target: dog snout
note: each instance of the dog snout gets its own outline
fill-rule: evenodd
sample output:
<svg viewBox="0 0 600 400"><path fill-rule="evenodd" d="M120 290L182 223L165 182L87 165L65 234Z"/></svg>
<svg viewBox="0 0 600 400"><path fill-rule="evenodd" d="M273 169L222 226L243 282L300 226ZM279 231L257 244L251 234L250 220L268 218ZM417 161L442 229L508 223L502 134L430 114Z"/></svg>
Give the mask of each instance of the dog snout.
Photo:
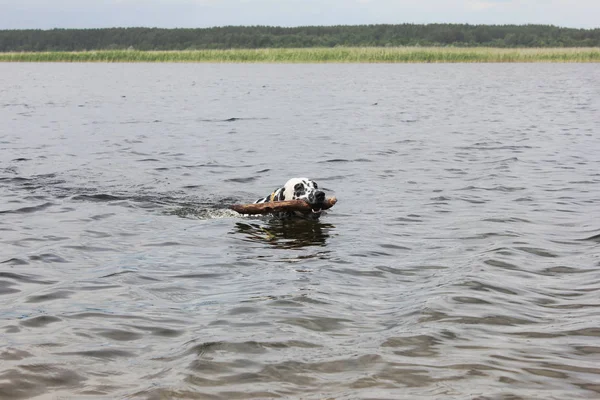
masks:
<svg viewBox="0 0 600 400"><path fill-rule="evenodd" d="M317 191L315 194L315 198L317 202L321 203L324 202L325 198L325 193L322 191Z"/></svg>

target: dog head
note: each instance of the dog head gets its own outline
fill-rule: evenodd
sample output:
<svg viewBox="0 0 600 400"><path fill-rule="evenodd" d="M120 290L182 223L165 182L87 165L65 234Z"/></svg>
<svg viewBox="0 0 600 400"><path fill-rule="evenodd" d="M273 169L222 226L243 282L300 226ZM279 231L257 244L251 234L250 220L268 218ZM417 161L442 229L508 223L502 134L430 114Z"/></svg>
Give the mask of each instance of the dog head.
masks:
<svg viewBox="0 0 600 400"><path fill-rule="evenodd" d="M292 178L286 182L284 186L279 188L272 192L269 196L256 200L255 203L265 203L275 201L280 201L295 200L299 199L304 200L310 204L312 209L310 212L303 213L298 211L277 213L276 215L281 218L301 217L307 219L318 219L322 213L321 209L325 200L325 193L319 189L317 183L307 178Z"/></svg>
<svg viewBox="0 0 600 400"><path fill-rule="evenodd" d="M307 178L292 178L286 182L283 188L283 200L292 200L301 199L307 201L312 206L314 210L319 210L325 200L325 193L319 189L317 183Z"/></svg>

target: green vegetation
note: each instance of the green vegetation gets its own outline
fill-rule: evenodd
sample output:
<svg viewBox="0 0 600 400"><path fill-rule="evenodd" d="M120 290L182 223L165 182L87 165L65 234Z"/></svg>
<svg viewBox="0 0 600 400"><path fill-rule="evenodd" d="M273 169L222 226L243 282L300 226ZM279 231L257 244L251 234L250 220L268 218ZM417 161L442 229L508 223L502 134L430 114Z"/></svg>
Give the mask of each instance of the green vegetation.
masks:
<svg viewBox="0 0 600 400"><path fill-rule="evenodd" d="M534 49L525 48L513 49L483 48L429 47L382 47L354 48L337 47L335 48L286 49L245 49L178 51L142 51L128 50L73 52L22 52L0 53L0 61L41 62L227 62L242 63L246 62L283 63L412 63L487 62L600 62L600 48L564 48Z"/></svg>
<svg viewBox="0 0 600 400"><path fill-rule="evenodd" d="M600 29L574 29L543 25L478 25L434 24L424 25L402 24L398 25L373 25L287 28L262 26L244 27L223 27L199 29L118 28L96 29L11 30L0 30L0 61L125 62L271 62L292 63L315 62L600 62Z"/></svg>
<svg viewBox="0 0 600 400"><path fill-rule="evenodd" d="M227 49L289 48L376 47L431 46L520 48L525 47L600 47L600 29L575 29L544 25L479 25L457 24L400 24L396 25L314 26L286 28L282 27L256 26L241 27L232 26L198 29L120 28L90 29L12 30L0 30L0 52L22 52L108 50L182 50Z"/></svg>

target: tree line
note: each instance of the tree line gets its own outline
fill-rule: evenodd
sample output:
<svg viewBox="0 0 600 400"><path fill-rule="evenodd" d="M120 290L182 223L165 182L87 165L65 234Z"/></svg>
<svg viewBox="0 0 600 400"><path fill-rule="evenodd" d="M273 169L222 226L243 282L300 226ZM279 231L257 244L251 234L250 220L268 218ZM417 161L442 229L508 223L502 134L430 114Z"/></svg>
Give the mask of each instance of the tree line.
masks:
<svg viewBox="0 0 600 400"><path fill-rule="evenodd" d="M207 28L180 28L170 29L137 27L133 28L23 30L0 30L0 52L35 51L69 51L126 49L145 50L175 50L253 48L295 48L344 46L353 47L376 46L453 46L470 47L474 46L499 47L600 47L600 29L580 29L559 27L550 25L523 25L409 24L381 25L280 27L266 26L230 26Z"/></svg>

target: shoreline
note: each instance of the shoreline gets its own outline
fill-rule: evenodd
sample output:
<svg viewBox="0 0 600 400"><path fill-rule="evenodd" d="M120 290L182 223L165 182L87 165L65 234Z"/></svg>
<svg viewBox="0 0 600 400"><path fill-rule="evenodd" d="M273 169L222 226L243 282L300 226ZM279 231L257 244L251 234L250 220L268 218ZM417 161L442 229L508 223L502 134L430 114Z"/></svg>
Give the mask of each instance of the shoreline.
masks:
<svg viewBox="0 0 600 400"><path fill-rule="evenodd" d="M171 63L593 63L600 62L600 47L584 48L501 48L479 47L335 47L333 48L272 48L250 49L163 51L106 50L71 52L8 52L0 53L0 62L105 62L146 63L150 62Z"/></svg>

